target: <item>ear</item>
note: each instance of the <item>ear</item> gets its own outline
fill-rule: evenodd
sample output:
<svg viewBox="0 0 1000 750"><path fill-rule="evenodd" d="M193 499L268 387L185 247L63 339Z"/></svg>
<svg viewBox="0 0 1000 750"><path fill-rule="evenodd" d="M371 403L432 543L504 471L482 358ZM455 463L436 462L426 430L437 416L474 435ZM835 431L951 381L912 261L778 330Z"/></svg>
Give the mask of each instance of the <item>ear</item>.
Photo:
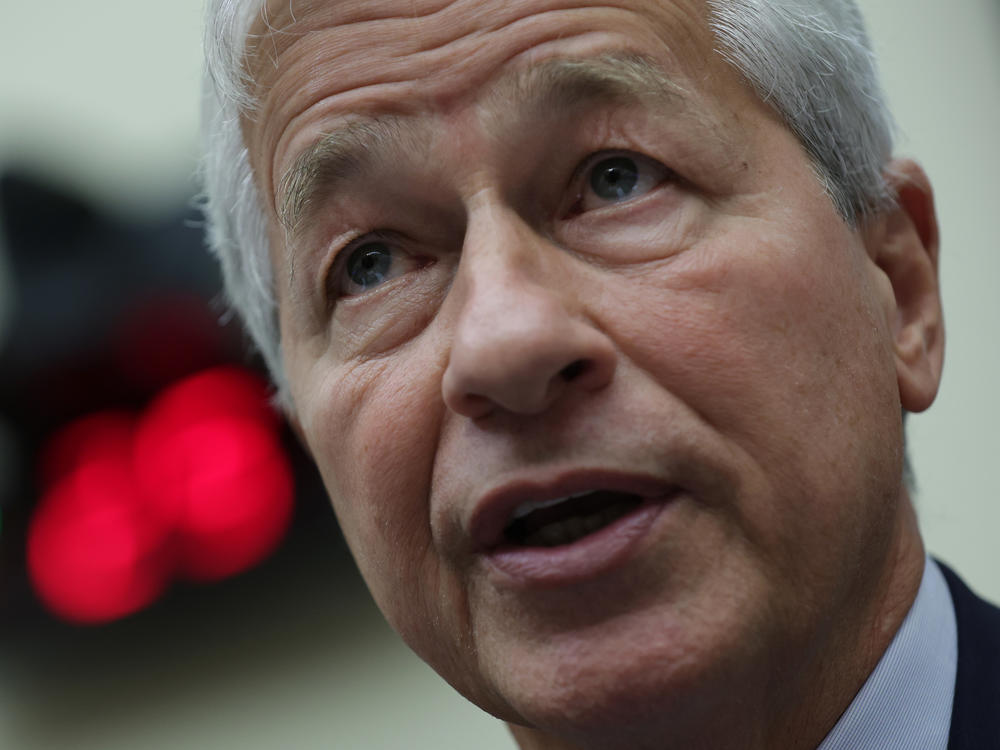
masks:
<svg viewBox="0 0 1000 750"><path fill-rule="evenodd" d="M865 241L870 258L888 279L894 297L885 301L892 330L898 386L903 410L917 413L928 408L936 396L942 372L944 349L944 333L938 274L939 234L932 189L929 180L920 166L909 160L894 160L887 169L886 176L897 202L871 220L865 232Z"/></svg>

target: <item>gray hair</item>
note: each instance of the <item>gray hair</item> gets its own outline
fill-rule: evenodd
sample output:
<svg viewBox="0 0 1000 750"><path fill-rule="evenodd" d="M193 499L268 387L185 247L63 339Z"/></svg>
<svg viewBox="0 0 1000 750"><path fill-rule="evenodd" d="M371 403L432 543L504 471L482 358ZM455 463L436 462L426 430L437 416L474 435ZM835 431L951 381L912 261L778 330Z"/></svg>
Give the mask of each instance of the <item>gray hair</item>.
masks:
<svg viewBox="0 0 1000 750"><path fill-rule="evenodd" d="M762 100L772 106L803 145L840 214L854 226L893 200L884 173L893 150L893 124L880 83L875 59L860 12L852 0L708 0L712 27L724 58L744 76Z"/></svg>
<svg viewBox="0 0 1000 750"><path fill-rule="evenodd" d="M840 215L855 227L893 199L883 174L892 152L892 123L878 79L876 62L855 0L708 0L711 27L723 58L737 70L762 99L776 111L802 144ZM290 406L283 366L266 220L240 125L242 117L252 116L255 104L246 63L247 37L256 18L265 12L263 0L208 0L207 9L203 119L202 207L206 217L208 244L221 263L228 303L240 316L275 380L280 401Z"/></svg>
<svg viewBox="0 0 1000 750"><path fill-rule="evenodd" d="M209 0L206 5L206 24L204 40L205 66L202 101L202 151L201 180L203 191L200 201L206 222L207 243L220 263L228 305L240 316L253 342L261 353L278 390L278 400L285 406L290 406L280 347L280 337L266 218L241 128L241 119L253 112L255 105L250 77L246 65L246 45L251 27L259 14L264 13L264 0Z"/></svg>

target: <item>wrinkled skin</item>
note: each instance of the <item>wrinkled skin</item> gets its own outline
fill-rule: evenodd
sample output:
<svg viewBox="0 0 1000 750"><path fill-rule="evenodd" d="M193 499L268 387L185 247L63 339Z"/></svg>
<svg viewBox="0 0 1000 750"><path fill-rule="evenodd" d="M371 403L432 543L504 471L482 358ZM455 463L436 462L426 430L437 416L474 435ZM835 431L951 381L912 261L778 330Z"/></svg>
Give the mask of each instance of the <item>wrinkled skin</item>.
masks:
<svg viewBox="0 0 1000 750"><path fill-rule="evenodd" d="M319 467L342 527L378 605L409 645L468 698L510 723L523 747L815 748L864 681L916 595L924 553L901 476L901 408L919 412L934 400L944 343L936 279L937 237L930 187L914 163L894 164L901 206L854 230L839 217L795 138L715 53L703 6L694 0L592 4L563 0L307 2L273 5L250 62L262 107L243 127L271 224L283 350L298 429ZM470 520L480 500L496 488L596 469L649 477L681 488L623 561L573 583L539 586L499 572L470 539ZM555 58L586 59L624 50L652 59L682 92L679 103L583 101L550 110L530 106L510 94L509 77ZM403 133L365 168L318 195L295 233L281 227L283 177L316 139L358 115L393 115ZM575 170L605 149L640 156L651 182L619 202L595 202ZM373 230L399 237L385 281L365 290L344 282L344 245Z"/></svg>

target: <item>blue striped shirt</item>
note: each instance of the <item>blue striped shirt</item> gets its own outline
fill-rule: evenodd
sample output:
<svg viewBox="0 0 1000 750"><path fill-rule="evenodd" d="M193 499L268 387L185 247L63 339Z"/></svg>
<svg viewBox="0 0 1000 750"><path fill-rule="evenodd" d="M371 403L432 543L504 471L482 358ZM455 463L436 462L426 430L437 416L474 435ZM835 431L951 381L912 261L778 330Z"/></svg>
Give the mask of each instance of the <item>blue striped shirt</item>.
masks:
<svg viewBox="0 0 1000 750"><path fill-rule="evenodd" d="M946 582L937 564L928 558L925 563L921 585L915 600L895 637L872 673L848 708L817 750L946 750L949 732L957 666L957 634L954 608Z"/></svg>

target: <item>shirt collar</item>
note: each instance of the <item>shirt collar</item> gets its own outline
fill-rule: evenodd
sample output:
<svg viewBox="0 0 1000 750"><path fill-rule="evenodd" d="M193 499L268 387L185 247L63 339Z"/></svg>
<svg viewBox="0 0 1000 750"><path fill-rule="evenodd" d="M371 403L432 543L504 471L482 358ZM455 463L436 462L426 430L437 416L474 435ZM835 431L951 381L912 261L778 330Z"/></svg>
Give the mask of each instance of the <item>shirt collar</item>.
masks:
<svg viewBox="0 0 1000 750"><path fill-rule="evenodd" d="M954 609L948 587L937 564L928 558L925 563L922 581L916 598L900 628L874 670L841 718L817 750L910 750L918 747L924 750L946 750L950 724L957 664L957 633Z"/></svg>

